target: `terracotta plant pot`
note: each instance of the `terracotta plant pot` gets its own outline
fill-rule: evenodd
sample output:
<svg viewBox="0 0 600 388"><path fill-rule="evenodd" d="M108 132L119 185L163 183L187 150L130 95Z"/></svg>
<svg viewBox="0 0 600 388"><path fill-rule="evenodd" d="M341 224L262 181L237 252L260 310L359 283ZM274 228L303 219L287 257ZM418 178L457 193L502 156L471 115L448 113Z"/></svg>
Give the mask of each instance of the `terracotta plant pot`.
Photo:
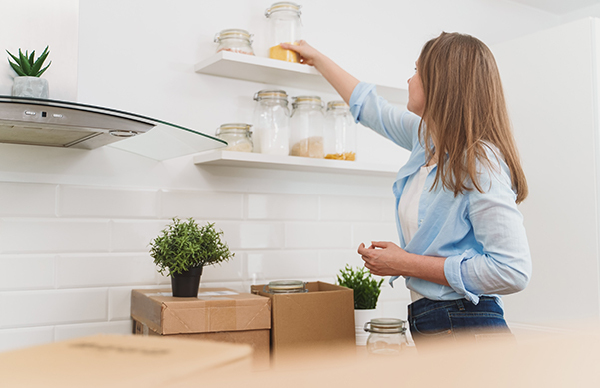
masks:
<svg viewBox="0 0 600 388"><path fill-rule="evenodd" d="M187 271L180 274L172 273L171 278L172 292L174 297L197 297L198 293L201 275L203 270L203 265L198 267L192 267Z"/></svg>

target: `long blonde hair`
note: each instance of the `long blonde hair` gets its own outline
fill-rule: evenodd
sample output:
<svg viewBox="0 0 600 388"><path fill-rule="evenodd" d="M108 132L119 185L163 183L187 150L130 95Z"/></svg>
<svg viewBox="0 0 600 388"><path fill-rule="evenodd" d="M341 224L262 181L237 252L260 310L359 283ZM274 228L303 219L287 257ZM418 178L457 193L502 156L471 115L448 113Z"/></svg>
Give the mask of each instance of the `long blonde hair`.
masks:
<svg viewBox="0 0 600 388"><path fill-rule="evenodd" d="M499 150L510 171L513 189L517 192L516 202L519 203L525 199L528 193L527 183L520 161L507 112L501 81L495 60L490 50L483 42L469 35L443 32L440 36L429 41L424 45L417 63L418 69L425 95L425 101L421 124L419 130L419 136L424 140L428 159L436 153L438 167L433 187L441 184L456 195L474 188L483 193L477 173L477 161L491 168L492 164L486 151L491 144ZM435 151L431 145L435 143Z"/></svg>

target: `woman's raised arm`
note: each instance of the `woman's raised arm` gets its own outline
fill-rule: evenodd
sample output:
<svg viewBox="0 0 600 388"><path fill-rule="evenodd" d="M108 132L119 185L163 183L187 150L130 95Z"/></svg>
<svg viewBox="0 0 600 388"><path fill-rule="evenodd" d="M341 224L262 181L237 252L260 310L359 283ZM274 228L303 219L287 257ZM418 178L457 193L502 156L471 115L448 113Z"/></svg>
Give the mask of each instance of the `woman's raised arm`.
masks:
<svg viewBox="0 0 600 388"><path fill-rule="evenodd" d="M314 66L335 89L347 104L348 103L354 89L360 81L351 75L330 59L301 39L297 44L280 43L282 48L297 52L300 56L301 63Z"/></svg>

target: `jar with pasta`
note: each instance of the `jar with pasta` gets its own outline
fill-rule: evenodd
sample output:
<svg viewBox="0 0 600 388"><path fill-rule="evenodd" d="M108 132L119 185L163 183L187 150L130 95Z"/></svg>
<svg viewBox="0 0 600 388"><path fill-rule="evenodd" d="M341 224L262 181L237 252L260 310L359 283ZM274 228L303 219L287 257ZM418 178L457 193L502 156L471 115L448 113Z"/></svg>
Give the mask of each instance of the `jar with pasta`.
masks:
<svg viewBox="0 0 600 388"><path fill-rule="evenodd" d="M356 160L356 151L357 141L356 136L357 126L347 104L341 101L331 101L327 104L327 108L325 116L324 139L324 154L326 159L347 160L352 161Z"/></svg>
<svg viewBox="0 0 600 388"><path fill-rule="evenodd" d="M265 15L268 19L270 35L269 40L269 58L298 63L299 58L296 52L289 50L285 50L280 47L280 43L287 43L296 44L301 38L301 28L302 26L300 17L301 13L301 6L292 2L278 2L273 4L265 11Z"/></svg>
<svg viewBox="0 0 600 388"><path fill-rule="evenodd" d="M255 55L252 46L252 34L248 33L248 31L241 29L227 29L221 31L215 35L214 42L218 43L217 52L226 51L251 55Z"/></svg>
<svg viewBox="0 0 600 388"><path fill-rule="evenodd" d="M253 144L251 136L252 134L250 130L251 125L242 123L228 123L220 126L216 131L216 136L221 139L227 142L228 146L223 150L247 152L252 152L253 148Z"/></svg>
<svg viewBox="0 0 600 388"><path fill-rule="evenodd" d="M290 155L317 158L324 158L323 140L323 126L324 122L323 105L320 97L316 96L299 96L294 99L292 114L290 120Z"/></svg>

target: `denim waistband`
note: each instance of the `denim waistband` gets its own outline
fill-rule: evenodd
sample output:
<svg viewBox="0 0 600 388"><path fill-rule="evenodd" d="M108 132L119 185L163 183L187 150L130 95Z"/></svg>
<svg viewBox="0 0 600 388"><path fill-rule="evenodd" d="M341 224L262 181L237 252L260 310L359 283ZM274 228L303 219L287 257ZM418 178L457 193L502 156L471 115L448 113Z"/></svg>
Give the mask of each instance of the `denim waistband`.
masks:
<svg viewBox="0 0 600 388"><path fill-rule="evenodd" d="M408 305L409 315L415 316L427 311L429 311L438 308L456 307L460 310L478 310L484 308L484 306L490 302L494 302L497 306L496 298L491 296L481 296L478 305L476 305L466 299L448 300L432 300L425 298L420 299Z"/></svg>

